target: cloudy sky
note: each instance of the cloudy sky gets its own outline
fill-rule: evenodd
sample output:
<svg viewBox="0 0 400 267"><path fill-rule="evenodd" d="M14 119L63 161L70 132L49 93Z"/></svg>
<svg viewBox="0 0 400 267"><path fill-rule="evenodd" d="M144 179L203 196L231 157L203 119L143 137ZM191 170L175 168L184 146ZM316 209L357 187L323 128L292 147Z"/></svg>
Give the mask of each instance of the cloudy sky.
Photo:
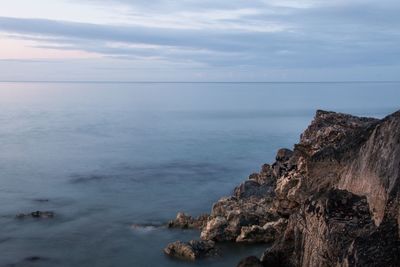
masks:
<svg viewBox="0 0 400 267"><path fill-rule="evenodd" d="M348 81L371 80L399 80L400 68L400 1L396 0L268 0L62 0L14 0L2 2L0 12L0 80L117 81Z"/></svg>

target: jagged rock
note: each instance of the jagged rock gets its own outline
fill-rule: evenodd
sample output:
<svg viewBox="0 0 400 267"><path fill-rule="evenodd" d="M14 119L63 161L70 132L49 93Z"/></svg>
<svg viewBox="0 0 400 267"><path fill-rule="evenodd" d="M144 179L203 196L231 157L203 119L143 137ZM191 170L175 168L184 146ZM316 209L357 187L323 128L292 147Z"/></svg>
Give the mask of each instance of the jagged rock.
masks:
<svg viewBox="0 0 400 267"><path fill-rule="evenodd" d="M275 187L277 177L274 173L274 171L272 166L268 164L264 164L261 169L259 173L254 173L249 176L249 180L252 180L257 182L261 185L266 185L271 187Z"/></svg>
<svg viewBox="0 0 400 267"><path fill-rule="evenodd" d="M287 225L288 221L287 219L281 218L279 220L267 222L263 227L264 229L273 228L278 232L276 233L283 233Z"/></svg>
<svg viewBox="0 0 400 267"><path fill-rule="evenodd" d="M275 238L277 234L276 230L272 227L263 228L263 227L257 225L253 225L251 226L246 226L241 228L241 232L239 236L236 238L236 242L257 243L269 243L275 240Z"/></svg>
<svg viewBox="0 0 400 267"><path fill-rule="evenodd" d="M380 120L373 118L357 117L351 115L333 112L318 110L316 113L315 117L310 126L305 130L300 139L300 145L306 147L310 156L323 157L324 154L333 156L332 151L342 152L350 149L356 147L359 143L364 141L368 134L377 124Z"/></svg>
<svg viewBox="0 0 400 267"><path fill-rule="evenodd" d="M374 216L374 220L377 226L381 223L389 206L393 217L399 214L399 202L400 166L400 111L385 118L377 123L370 131L367 139L354 154L352 160L347 163L342 172L338 183L338 187L352 192L356 194L366 196L370 205L371 210Z"/></svg>
<svg viewBox="0 0 400 267"><path fill-rule="evenodd" d="M28 218L26 217L37 218L53 218L55 216L54 212L50 211L37 211L26 214L19 214L15 216L19 219Z"/></svg>
<svg viewBox="0 0 400 267"><path fill-rule="evenodd" d="M271 201L264 198L251 198L239 199L235 197L230 197L228 198L224 198L215 203L213 207L212 212L206 226L201 233L201 238L205 240L226 241L235 241L239 235L243 226L247 226L258 225L262 226L268 222L277 219L276 215L270 211L270 207Z"/></svg>
<svg viewBox="0 0 400 267"><path fill-rule="evenodd" d="M318 111L314 120L301 137L300 143L296 145L290 160L297 161L297 169L285 170L277 179L275 205L278 213L290 219L285 231L263 255L261 259L264 266L400 266L399 220L400 152L400 111L381 120L366 118L360 118L349 115L331 112Z"/></svg>
<svg viewBox="0 0 400 267"><path fill-rule="evenodd" d="M173 220L168 223L168 227L171 228L193 229L202 229L206 226L207 220L209 216L208 214L203 214L197 217L198 218L193 218L193 217L184 213L179 212L174 220Z"/></svg>
<svg viewBox="0 0 400 267"><path fill-rule="evenodd" d="M279 149L276 156L276 161L281 162L285 162L289 161L289 160L293 155L293 151L289 149L285 148L281 148L283 149Z"/></svg>
<svg viewBox="0 0 400 267"><path fill-rule="evenodd" d="M192 240L186 243L179 241L174 242L169 244L164 250L166 254L172 257L189 260L194 260L198 259L202 257L217 255L217 251L215 247L215 242L211 241L204 241Z"/></svg>
<svg viewBox="0 0 400 267"><path fill-rule="evenodd" d="M277 221L267 223L262 227L258 225L246 226L242 227L240 235L236 238L236 242L257 243L269 243L274 241L280 233L281 234L285 227L287 222L285 219L280 219Z"/></svg>
<svg viewBox="0 0 400 267"><path fill-rule="evenodd" d="M249 197L262 198L273 198L275 194L274 191L274 187L267 184L262 184L252 179L250 180L244 181L242 184L235 188L234 192L234 196L238 198L251 198Z"/></svg>
<svg viewBox="0 0 400 267"><path fill-rule="evenodd" d="M243 259L238 263L237 267L263 267L263 266L259 259L255 256L250 256Z"/></svg>

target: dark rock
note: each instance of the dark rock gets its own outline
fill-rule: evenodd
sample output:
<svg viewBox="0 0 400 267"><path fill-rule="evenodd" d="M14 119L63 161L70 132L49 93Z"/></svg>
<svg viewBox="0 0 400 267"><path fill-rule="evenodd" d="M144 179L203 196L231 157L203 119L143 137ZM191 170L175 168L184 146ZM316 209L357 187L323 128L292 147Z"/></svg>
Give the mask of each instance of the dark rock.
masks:
<svg viewBox="0 0 400 267"><path fill-rule="evenodd" d="M215 247L215 242L211 241L204 241L192 240L186 243L186 242L177 241L169 244L164 250L166 254L172 257L188 260L195 260L204 257L213 256L217 255L217 251Z"/></svg>
<svg viewBox="0 0 400 267"><path fill-rule="evenodd" d="M248 197L264 198L268 197L270 198L274 197L274 187L267 184L261 184L254 180L248 180L244 182L239 186L234 189L234 195L238 198L250 198Z"/></svg>
<svg viewBox="0 0 400 267"><path fill-rule="evenodd" d="M35 202L40 202L41 203L45 202L49 202L49 199L39 198L38 199L34 199Z"/></svg>
<svg viewBox="0 0 400 267"><path fill-rule="evenodd" d="M31 256L24 259L24 261L30 262L34 262L38 261L43 260L43 258L38 256Z"/></svg>
<svg viewBox="0 0 400 267"><path fill-rule="evenodd" d="M297 265L292 262L291 257L287 257L293 249L292 248L286 249L288 248L275 247L273 247L268 249L262 254L261 261L263 265L263 266L272 267L293 267Z"/></svg>
<svg viewBox="0 0 400 267"><path fill-rule="evenodd" d="M19 219L29 218L27 217L36 218L53 218L55 216L54 212L50 211L36 211L26 214L19 214L15 216Z"/></svg>
<svg viewBox="0 0 400 267"><path fill-rule="evenodd" d="M293 155L293 151L289 149L285 148L281 148L283 149L279 149L276 156L276 161L283 162L285 162L289 160Z"/></svg>
<svg viewBox="0 0 400 267"><path fill-rule="evenodd" d="M263 266L260 260L255 256L250 256L243 259L238 263L237 267L263 267Z"/></svg>

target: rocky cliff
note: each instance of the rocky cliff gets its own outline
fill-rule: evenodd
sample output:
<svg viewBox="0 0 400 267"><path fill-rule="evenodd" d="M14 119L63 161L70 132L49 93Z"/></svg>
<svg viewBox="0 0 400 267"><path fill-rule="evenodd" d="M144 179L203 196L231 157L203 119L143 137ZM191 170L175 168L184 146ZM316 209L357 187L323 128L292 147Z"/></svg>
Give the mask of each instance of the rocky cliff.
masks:
<svg viewBox="0 0 400 267"><path fill-rule="evenodd" d="M238 265L246 266L400 266L400 111L390 115L383 119L363 118L333 112L317 111L314 120L301 136L299 143L295 145L293 150L285 149L278 150L275 163L263 165L260 172L250 175L249 179L236 188L232 196L223 198L213 205L211 213L208 217L202 217L202 222L198 224L202 230L200 238L207 241L262 242L271 244L257 263L253 257L249 257L253 263L246 264L246 258Z"/></svg>

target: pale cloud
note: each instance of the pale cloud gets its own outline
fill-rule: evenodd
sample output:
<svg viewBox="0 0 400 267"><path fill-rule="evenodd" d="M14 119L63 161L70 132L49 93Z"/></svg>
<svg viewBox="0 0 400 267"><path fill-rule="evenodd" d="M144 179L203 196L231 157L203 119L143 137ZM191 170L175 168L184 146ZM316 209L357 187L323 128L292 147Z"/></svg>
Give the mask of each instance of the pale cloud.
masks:
<svg viewBox="0 0 400 267"><path fill-rule="evenodd" d="M0 59L14 60L19 59L63 59L68 58L72 59L93 58L98 58L102 55L86 51L83 51L78 48L73 48L66 50L59 50L64 47L60 44L54 44L52 49L47 49L38 47L38 45L46 45L46 43L42 42L39 43L35 41L29 40L24 40L11 38L4 36L0 35Z"/></svg>
<svg viewBox="0 0 400 267"><path fill-rule="evenodd" d="M384 0L379 3L371 0L338 1L308 0L256 0L252 1L238 0L225 1L205 0L201 1L189 0L176 1L168 0L141 1L125 0L35 0L14 0L3 3L0 12L0 59L30 60L35 59L66 59L65 67L77 68L69 59L95 59L110 71L116 71L116 62L128 68L158 69L161 65L165 71L180 73L180 68L193 69L193 78L212 77L218 68L229 80L233 77L249 77L256 73L259 80L268 77L261 73L271 73L281 77L290 77L279 73L293 73L292 69L328 69L339 74L339 69L365 68L377 70L379 66L387 73L396 73L387 68L399 69L400 61L400 17L400 1ZM158 77L164 77L163 73L158 73Z"/></svg>

